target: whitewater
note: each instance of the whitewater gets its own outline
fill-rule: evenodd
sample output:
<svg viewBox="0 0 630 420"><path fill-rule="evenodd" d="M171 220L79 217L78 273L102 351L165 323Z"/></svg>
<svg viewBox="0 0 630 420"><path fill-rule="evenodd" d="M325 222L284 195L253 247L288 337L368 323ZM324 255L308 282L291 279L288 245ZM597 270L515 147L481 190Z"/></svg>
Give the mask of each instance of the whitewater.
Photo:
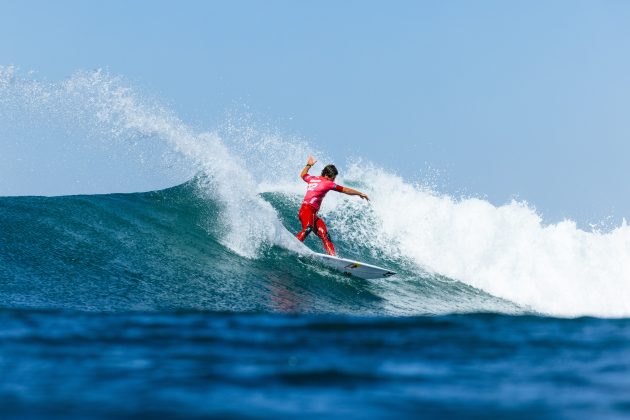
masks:
<svg viewBox="0 0 630 420"><path fill-rule="evenodd" d="M159 158L189 175L189 181L173 189L120 197L114 194L59 197L1 197L6 227L18 221L18 213L31 211L39 217L46 212L36 206L58 206L63 210L53 224L61 224L66 216L88 217L79 207L86 204L103 213L102 223L114 211L116 199L126 202L136 210L116 217L131 218L131 226L140 226L143 202L147 211L175 216L160 203L178 198L187 206L195 207L193 224L174 224L192 232L194 244L216 243L228 266L241 266L253 277L263 272L265 278L287 274L329 281L310 291L314 298L332 293L326 288L346 290L326 300L326 304L309 306L309 312L387 314L437 314L486 312L529 313L563 317L630 317L630 229L626 223L605 231L579 229L573 220L546 224L531 204L516 200L499 206L477 197L453 197L430 188L426 183L407 180L396 174L396 168L384 168L364 158L353 158L341 171L336 182L363 190L372 198L370 204L332 193L328 195L321 212L342 256L391 265L402 274L396 279L358 286L304 260L305 247L293 238L298 225L295 214L305 187L297 175L310 152L322 163L331 161L325 152L303 140L264 131L234 118L212 131L193 128L156 100L142 95L122 78L101 71L80 72L62 82L42 82L11 67L0 67L0 116L5 123L21 113L21 118L52 120L59 126L79 126L102 144L136 153L144 148L157 147L167 152ZM357 300L351 310L341 300L351 297L348 287L360 294L368 292L382 302L377 305ZM77 231L62 232L64 240L86 241L104 252L114 252ZM19 253L13 243L24 232L4 233L2 248L4 255ZM125 236L125 225L112 224L104 242ZM12 307L24 305L25 298L14 290L4 292ZM209 308L220 310L257 308L257 303L247 307L209 302ZM141 261L123 255L119 266L129 268ZM64 306L58 301L41 299L37 306ZM3 277L16 277L5 258ZM162 252L183 253L192 258L185 246ZM169 231L158 237L171 238L181 232ZM153 249L151 259L157 265L159 249ZM212 293L230 287L226 279ZM319 252L319 244L313 240L306 245ZM201 301L180 306L202 308ZM226 269L226 277L238 276L238 272ZM145 228L156 230L160 220ZM141 240L152 241L156 237L149 235ZM207 274L202 268L194 276Z"/></svg>

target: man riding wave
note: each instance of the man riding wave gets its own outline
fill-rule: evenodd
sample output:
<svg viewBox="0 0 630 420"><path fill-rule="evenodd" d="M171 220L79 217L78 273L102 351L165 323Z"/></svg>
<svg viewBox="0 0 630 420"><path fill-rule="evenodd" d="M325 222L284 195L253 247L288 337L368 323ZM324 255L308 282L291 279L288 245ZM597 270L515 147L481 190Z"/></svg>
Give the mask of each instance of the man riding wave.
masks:
<svg viewBox="0 0 630 420"><path fill-rule="evenodd" d="M354 189L335 184L335 179L338 174L337 168L332 164L325 166L320 176L313 176L308 174L309 169L318 161L309 154L307 163L299 176L308 184L307 191L298 214L298 217L302 225L302 230L296 235L300 241L304 241L311 231L315 231L316 235L322 240L326 251L329 255L336 256L336 252L333 244L328 234L326 224L317 214L323 200L328 191L332 190L349 195L357 195L364 199L369 200L367 195Z"/></svg>

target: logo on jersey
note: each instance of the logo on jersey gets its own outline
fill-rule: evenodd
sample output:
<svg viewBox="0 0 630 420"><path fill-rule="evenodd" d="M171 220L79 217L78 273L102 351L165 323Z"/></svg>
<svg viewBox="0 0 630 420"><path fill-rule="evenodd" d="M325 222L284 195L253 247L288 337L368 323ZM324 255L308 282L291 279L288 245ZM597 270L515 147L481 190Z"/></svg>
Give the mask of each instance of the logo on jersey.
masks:
<svg viewBox="0 0 630 420"><path fill-rule="evenodd" d="M307 188L307 191L311 191L315 190L321 181L322 180L316 179L314 179L310 181Z"/></svg>

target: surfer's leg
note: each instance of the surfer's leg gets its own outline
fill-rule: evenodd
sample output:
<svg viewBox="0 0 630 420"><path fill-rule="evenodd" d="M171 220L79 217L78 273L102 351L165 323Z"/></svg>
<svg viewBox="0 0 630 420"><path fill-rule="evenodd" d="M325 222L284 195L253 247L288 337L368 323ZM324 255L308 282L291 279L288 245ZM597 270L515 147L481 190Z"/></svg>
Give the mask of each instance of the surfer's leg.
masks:
<svg viewBox="0 0 630 420"><path fill-rule="evenodd" d="M312 227L308 225L307 226L303 226L303 229L296 235L298 239L299 240L303 242L311 232L312 231Z"/></svg>
<svg viewBox="0 0 630 420"><path fill-rule="evenodd" d="M327 231L326 225L321 218L317 217L315 221L315 227L317 236L323 241L324 247L326 251L329 255L336 256L336 252L333 244Z"/></svg>
<svg viewBox="0 0 630 420"><path fill-rule="evenodd" d="M300 209L299 214L298 212L298 217L302 225L302 229L297 235L298 240L303 242L313 229L314 224L315 214L310 207L303 205Z"/></svg>

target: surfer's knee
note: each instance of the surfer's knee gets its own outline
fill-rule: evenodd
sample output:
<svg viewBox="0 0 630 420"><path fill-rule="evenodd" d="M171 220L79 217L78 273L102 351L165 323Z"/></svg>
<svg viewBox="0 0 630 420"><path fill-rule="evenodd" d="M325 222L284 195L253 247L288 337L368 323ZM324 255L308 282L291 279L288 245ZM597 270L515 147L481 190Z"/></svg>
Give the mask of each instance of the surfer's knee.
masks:
<svg viewBox="0 0 630 420"><path fill-rule="evenodd" d="M299 232L297 236L300 241L304 241L308 235L312 232L312 227L310 226L308 226Z"/></svg>

